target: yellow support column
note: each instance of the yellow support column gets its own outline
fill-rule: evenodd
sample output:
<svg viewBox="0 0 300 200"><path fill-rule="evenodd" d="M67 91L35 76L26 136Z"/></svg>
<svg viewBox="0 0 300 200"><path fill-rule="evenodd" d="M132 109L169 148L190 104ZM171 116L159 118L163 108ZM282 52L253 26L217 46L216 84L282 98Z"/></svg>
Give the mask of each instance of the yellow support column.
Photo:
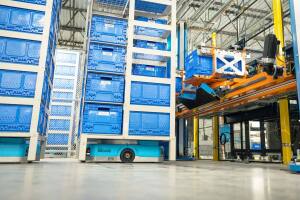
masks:
<svg viewBox="0 0 300 200"><path fill-rule="evenodd" d="M198 116L194 116L193 120L194 136L194 145L193 154L195 159L199 159L199 118Z"/></svg>
<svg viewBox="0 0 300 200"><path fill-rule="evenodd" d="M273 0L273 7L274 25L274 32L277 38L280 42L279 49L276 59L276 65L279 66L286 67L285 60L283 49L285 41L284 38L284 31L283 20L282 5L281 0Z"/></svg>
<svg viewBox="0 0 300 200"><path fill-rule="evenodd" d="M219 118L218 116L214 116L213 119L213 159L214 161L218 161L219 159Z"/></svg>
<svg viewBox="0 0 300 200"><path fill-rule="evenodd" d="M282 145L283 164L287 165L291 160L292 156L291 144L290 127L289 108L288 99L286 98L279 100L280 118L281 135Z"/></svg>

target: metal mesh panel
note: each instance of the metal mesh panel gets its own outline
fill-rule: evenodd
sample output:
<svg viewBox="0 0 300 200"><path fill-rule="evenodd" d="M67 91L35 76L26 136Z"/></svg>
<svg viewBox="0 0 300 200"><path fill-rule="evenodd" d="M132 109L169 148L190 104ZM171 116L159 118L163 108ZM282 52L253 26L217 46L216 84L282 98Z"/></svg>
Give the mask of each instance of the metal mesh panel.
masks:
<svg viewBox="0 0 300 200"><path fill-rule="evenodd" d="M80 59L80 53L78 52L62 50L57 50L56 64L54 82L53 90L51 98L50 116L48 126L47 136L46 157L75 157L77 156L76 152L78 136L78 113L80 112L79 108L81 95L77 95L81 93L80 72L80 68L81 64Z"/></svg>
<svg viewBox="0 0 300 200"><path fill-rule="evenodd" d="M212 119L200 119L199 122L199 147L200 157L203 159L212 159L213 155L213 134Z"/></svg>

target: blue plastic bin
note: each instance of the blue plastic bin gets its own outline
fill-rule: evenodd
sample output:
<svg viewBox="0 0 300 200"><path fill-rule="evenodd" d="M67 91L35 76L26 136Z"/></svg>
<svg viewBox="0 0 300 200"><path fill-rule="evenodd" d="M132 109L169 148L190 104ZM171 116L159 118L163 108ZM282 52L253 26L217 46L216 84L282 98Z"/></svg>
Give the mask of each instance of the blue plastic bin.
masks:
<svg viewBox="0 0 300 200"><path fill-rule="evenodd" d="M69 131L70 127L70 120L60 119L51 119L49 123L49 130Z"/></svg>
<svg viewBox="0 0 300 200"><path fill-rule="evenodd" d="M40 107L40 109L39 118L37 131L40 135L45 136L47 131L48 119L48 114L46 113L46 109L45 105L41 104Z"/></svg>
<svg viewBox="0 0 300 200"><path fill-rule="evenodd" d="M56 101L71 102L73 99L73 93L71 92L61 92L53 91L52 96L52 101Z"/></svg>
<svg viewBox="0 0 300 200"><path fill-rule="evenodd" d="M72 106L58 105L52 105L51 108L51 115L56 116L71 116L72 108Z"/></svg>
<svg viewBox="0 0 300 200"><path fill-rule="evenodd" d="M228 63L224 63L221 59L217 58L217 67L216 65L217 70L225 66ZM243 70L243 66L242 61L240 61L236 63L235 62L234 67L236 67L241 73ZM236 72L232 67L228 67L224 69L224 74L225 74L229 72L229 73L233 73L233 77L235 72L236 74ZM224 57L226 58L223 58L229 62L231 62L236 58L233 56L228 56L230 55Z"/></svg>
<svg viewBox="0 0 300 200"><path fill-rule="evenodd" d="M29 142L27 141L23 138L0 138L0 157L23 157L27 156L28 152Z"/></svg>
<svg viewBox="0 0 300 200"><path fill-rule="evenodd" d="M68 66L57 64L56 63L55 71L55 75L71 76L75 76L76 71L76 67L72 66Z"/></svg>
<svg viewBox="0 0 300 200"><path fill-rule="evenodd" d="M49 106L51 95L51 87L49 83L49 80L47 75L45 75L44 80L42 91L42 93L41 102L47 107L45 108L49 108Z"/></svg>
<svg viewBox="0 0 300 200"><path fill-rule="evenodd" d="M73 53L63 52L59 52L59 54L56 54L55 61L56 59L56 63L59 63L63 65L64 64L69 64L76 65L77 63L77 54ZM67 67L66 65L65 67Z"/></svg>
<svg viewBox="0 0 300 200"><path fill-rule="evenodd" d="M139 0L136 0L136 7L135 5L136 10L145 11L145 12L158 13L164 13L167 7L166 5L155 3Z"/></svg>
<svg viewBox="0 0 300 200"><path fill-rule="evenodd" d="M90 41L93 42L111 43L113 44L126 45L126 40L127 40L126 36L127 26L127 21L121 19L109 17L96 15L93 15L92 18L90 34Z"/></svg>
<svg viewBox="0 0 300 200"><path fill-rule="evenodd" d="M170 104L170 85L164 84L153 83L137 82L133 81L131 84L131 104L143 105L162 106L169 106Z"/></svg>
<svg viewBox="0 0 300 200"><path fill-rule="evenodd" d="M134 53L134 57L135 59L150 60L155 61L166 62L167 60L167 58L163 56L155 55L146 54L138 53Z"/></svg>
<svg viewBox="0 0 300 200"><path fill-rule="evenodd" d="M157 19L145 17L139 16L137 16L136 19L137 20L139 21L152 22L160 24L167 24L167 20L163 19Z"/></svg>
<svg viewBox="0 0 300 200"><path fill-rule="evenodd" d="M208 76L212 75L213 71L213 59L211 55L198 55L198 53L196 49L195 51L194 51L186 57L185 62L185 66L186 78L190 78L194 76L192 75L203 75Z"/></svg>
<svg viewBox="0 0 300 200"><path fill-rule="evenodd" d="M109 6L109 5L111 6L115 6L122 7L126 5L127 1L128 0L96 0L97 3L105 4Z"/></svg>
<svg viewBox="0 0 300 200"><path fill-rule="evenodd" d="M61 89L73 89L74 87L74 80L72 79L58 78L54 78L54 88Z"/></svg>
<svg viewBox="0 0 300 200"><path fill-rule="evenodd" d="M135 75L143 76L154 77L165 78L169 78L167 72L167 67L161 66L144 65L138 64L133 64L132 69L132 74Z"/></svg>
<svg viewBox="0 0 300 200"><path fill-rule="evenodd" d="M131 113L130 111L129 128L129 135L134 135L153 136L169 136L170 132L170 115L167 113L147 112L138 112L132 111Z"/></svg>
<svg viewBox="0 0 300 200"><path fill-rule="evenodd" d="M37 74L32 72L15 71L11 70L0 70L0 96L7 96L28 97L34 97L35 91Z"/></svg>
<svg viewBox="0 0 300 200"><path fill-rule="evenodd" d="M48 48L46 60L45 68L46 74L51 78L49 79L53 81L54 75L54 68L53 55L50 48Z"/></svg>
<svg viewBox="0 0 300 200"><path fill-rule="evenodd" d="M160 38L164 36L168 31L160 29L152 28L143 27L139 26L136 26L135 29L135 34L140 35L144 35L154 37L160 37ZM138 17L136 18L138 21L153 22L151 23L163 24L167 24L167 22L166 20L158 19L152 19L144 17Z"/></svg>
<svg viewBox="0 0 300 200"><path fill-rule="evenodd" d="M148 41L140 40L136 40L134 41L134 45L135 47L144 48L158 50L166 50L166 45L167 47L166 43L156 42Z"/></svg>
<svg viewBox="0 0 300 200"><path fill-rule="evenodd" d="M19 39L14 38L0 37L0 62L6 62L24 64L37 65L39 64L40 50L41 42L29 40Z"/></svg>
<svg viewBox="0 0 300 200"><path fill-rule="evenodd" d="M86 103L84 107L83 118L82 127L82 131L83 133L104 134L121 134L122 132L122 126L123 110L122 106L114 105L102 104Z"/></svg>
<svg viewBox="0 0 300 200"><path fill-rule="evenodd" d="M43 24L44 16L45 16L44 12L37 11L26 9L17 8L13 7L5 6L0 5L0 29L12 31L41 34L43 33Z"/></svg>
<svg viewBox="0 0 300 200"><path fill-rule="evenodd" d="M67 145L69 140L69 135L67 134L56 134L50 133L52 134L48 134L47 140L47 144L50 145Z"/></svg>
<svg viewBox="0 0 300 200"><path fill-rule="evenodd" d="M178 77L176 77L176 93L180 93L182 89L182 78Z"/></svg>
<svg viewBox="0 0 300 200"><path fill-rule="evenodd" d="M30 128L32 113L32 106L18 105L17 105L0 104L0 131L9 132L29 132Z"/></svg>
<svg viewBox="0 0 300 200"><path fill-rule="evenodd" d="M107 72L124 73L126 64L125 58L126 54L126 49L123 47L113 46L95 43L90 43L88 59L88 69L103 72Z"/></svg>
<svg viewBox="0 0 300 200"><path fill-rule="evenodd" d="M13 1L17 1L29 3L42 5L46 5L46 0L15 0Z"/></svg>
<svg viewBox="0 0 300 200"><path fill-rule="evenodd" d="M124 76L111 75L105 74L92 73L88 73L87 77L86 90L86 95L85 100L90 101L109 102L120 103L124 101L124 85L125 83Z"/></svg>

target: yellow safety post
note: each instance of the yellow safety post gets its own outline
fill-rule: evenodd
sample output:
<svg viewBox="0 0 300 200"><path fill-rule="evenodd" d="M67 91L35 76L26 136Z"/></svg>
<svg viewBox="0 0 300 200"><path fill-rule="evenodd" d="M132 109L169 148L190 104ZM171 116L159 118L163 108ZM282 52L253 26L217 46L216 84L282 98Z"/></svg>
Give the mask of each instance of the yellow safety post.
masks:
<svg viewBox="0 0 300 200"><path fill-rule="evenodd" d="M284 51L283 53L284 41L284 31L283 20L282 5L281 0L273 0L273 7L274 25L274 32L277 38L280 42L279 49L276 59L276 65L279 66L285 67L286 66L285 62Z"/></svg>
<svg viewBox="0 0 300 200"><path fill-rule="evenodd" d="M219 159L219 118L218 116L214 116L213 119L213 159L214 161L218 161Z"/></svg>
<svg viewBox="0 0 300 200"><path fill-rule="evenodd" d="M284 98L279 100L280 118L281 135L282 145L283 164L287 165L291 160L292 154L291 144L290 127L289 108L288 99L286 98Z"/></svg>
<svg viewBox="0 0 300 200"><path fill-rule="evenodd" d="M213 32L212 35L212 47L215 48L217 47L217 43L216 40L217 36L216 32Z"/></svg>
<svg viewBox="0 0 300 200"><path fill-rule="evenodd" d="M213 32L212 35L212 47L211 52L213 59L213 68L214 72L216 71L216 67L217 63L216 54L217 41L216 40L217 36L216 32Z"/></svg>
<svg viewBox="0 0 300 200"><path fill-rule="evenodd" d="M195 159L199 159L199 118L198 116L194 116L193 120L194 134L194 145L193 154Z"/></svg>

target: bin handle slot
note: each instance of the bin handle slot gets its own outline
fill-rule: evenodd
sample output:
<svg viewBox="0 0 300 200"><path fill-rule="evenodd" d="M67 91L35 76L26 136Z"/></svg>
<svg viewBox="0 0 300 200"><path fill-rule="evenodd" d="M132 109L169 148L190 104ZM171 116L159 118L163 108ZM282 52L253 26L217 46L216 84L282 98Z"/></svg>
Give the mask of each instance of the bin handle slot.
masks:
<svg viewBox="0 0 300 200"><path fill-rule="evenodd" d="M113 52L115 50L112 48L108 48L106 47L101 49L104 51L109 52Z"/></svg>
<svg viewBox="0 0 300 200"><path fill-rule="evenodd" d="M112 81L112 77L101 77L101 80Z"/></svg>
<svg viewBox="0 0 300 200"><path fill-rule="evenodd" d="M98 107L97 110L100 111L104 111L109 112L110 110L110 108L100 107Z"/></svg>

